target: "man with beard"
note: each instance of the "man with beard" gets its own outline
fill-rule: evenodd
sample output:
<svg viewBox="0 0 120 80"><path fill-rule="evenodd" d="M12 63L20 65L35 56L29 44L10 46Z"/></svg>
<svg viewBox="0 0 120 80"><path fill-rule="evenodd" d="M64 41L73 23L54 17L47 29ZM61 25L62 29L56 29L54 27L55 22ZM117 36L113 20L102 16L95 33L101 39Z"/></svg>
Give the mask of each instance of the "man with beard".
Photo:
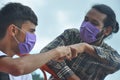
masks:
<svg viewBox="0 0 120 80"><path fill-rule="evenodd" d="M104 42L104 39L108 38L113 33L117 33L119 29L119 25L116 19L116 16L114 12L109 6L103 4L93 5L92 7L88 12L85 17L83 22L80 28L80 30L74 28L72 29L68 29L66 30L54 40L41 50L41 52L45 52L50 50L59 46L64 46L62 45L68 46L72 46L70 47L76 48L79 53L79 55L75 58L70 61L65 59L63 62L59 62L51 61L46 64L52 71L56 74L57 78L55 76L51 76L50 80L91 80L104 80L105 77L109 74L113 73L118 70L120 69L120 56L117 51Z"/></svg>

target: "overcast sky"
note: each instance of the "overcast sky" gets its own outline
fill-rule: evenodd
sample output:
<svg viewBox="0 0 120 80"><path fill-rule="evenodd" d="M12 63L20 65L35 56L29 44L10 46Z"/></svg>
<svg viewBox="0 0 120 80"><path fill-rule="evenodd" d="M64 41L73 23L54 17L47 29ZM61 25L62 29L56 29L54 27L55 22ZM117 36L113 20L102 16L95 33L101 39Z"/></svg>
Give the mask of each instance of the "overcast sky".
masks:
<svg viewBox="0 0 120 80"><path fill-rule="evenodd" d="M120 0L0 0L0 7L4 6L7 2L19 2L30 7L34 10L38 17L39 22L36 31L37 39L37 43L31 53L36 53L40 52L41 49L51 41L59 35L66 29L71 28L79 28L83 19L86 14L86 12L90 9L92 5L97 4L103 4L103 3L108 5L115 11L117 18L117 19L120 25L120 4L119 6ZM111 38L106 40L106 42L110 45L120 53L120 37L118 37L120 34L120 30L117 34L113 34L113 36ZM120 78L120 71L117 71L117 72L113 74L108 76L105 80L119 80ZM40 73L41 75L41 72Z"/></svg>

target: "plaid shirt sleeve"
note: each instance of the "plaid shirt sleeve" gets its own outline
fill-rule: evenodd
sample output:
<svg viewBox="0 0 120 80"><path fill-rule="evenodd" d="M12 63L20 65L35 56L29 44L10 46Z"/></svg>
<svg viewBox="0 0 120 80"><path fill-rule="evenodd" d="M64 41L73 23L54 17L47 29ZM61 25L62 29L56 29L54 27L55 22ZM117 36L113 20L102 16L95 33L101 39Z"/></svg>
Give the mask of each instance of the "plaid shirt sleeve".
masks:
<svg viewBox="0 0 120 80"><path fill-rule="evenodd" d="M114 72L120 69L120 57L119 53L109 46L107 44L103 43L103 45L99 47L97 46L93 46L98 56L102 59L106 60L108 64L108 65L110 68L112 72ZM104 62L103 61L103 63L104 63Z"/></svg>
<svg viewBox="0 0 120 80"><path fill-rule="evenodd" d="M45 47L41 50L41 54L43 52L45 52L52 49L57 47L58 46L69 45L69 42L71 45L71 41L69 41L73 39L70 39L74 37L73 32L76 30L72 29L67 29L69 30L66 30L54 40L51 42ZM61 80L65 80L69 77L75 73L66 65L65 61L58 63L60 62L51 61L46 64L57 74L57 75ZM72 30L74 31L71 31Z"/></svg>

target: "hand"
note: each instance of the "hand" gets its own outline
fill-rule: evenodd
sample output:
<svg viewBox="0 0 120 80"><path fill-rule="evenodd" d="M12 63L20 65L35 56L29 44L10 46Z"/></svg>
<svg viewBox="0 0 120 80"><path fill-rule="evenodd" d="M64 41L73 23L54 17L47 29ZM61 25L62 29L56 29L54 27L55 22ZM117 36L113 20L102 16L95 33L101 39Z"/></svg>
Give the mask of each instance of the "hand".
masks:
<svg viewBox="0 0 120 80"><path fill-rule="evenodd" d="M77 44L70 45L68 46L72 48L77 51L75 52L78 53L76 54L81 53L85 52L86 44L87 43L79 43Z"/></svg>
<svg viewBox="0 0 120 80"><path fill-rule="evenodd" d="M63 61L65 58L69 60L70 60L74 57L76 57L76 53L77 54L75 49L68 46L64 47L66 46L60 46L62 47L57 47L56 49L57 53L57 57L54 59L58 61Z"/></svg>
<svg viewBox="0 0 120 80"><path fill-rule="evenodd" d="M70 45L68 46L75 49L77 54L79 53L80 54L86 52L84 53L88 53L88 54L96 57L96 50L95 52L94 47L89 44L85 43L77 43L79 44Z"/></svg>

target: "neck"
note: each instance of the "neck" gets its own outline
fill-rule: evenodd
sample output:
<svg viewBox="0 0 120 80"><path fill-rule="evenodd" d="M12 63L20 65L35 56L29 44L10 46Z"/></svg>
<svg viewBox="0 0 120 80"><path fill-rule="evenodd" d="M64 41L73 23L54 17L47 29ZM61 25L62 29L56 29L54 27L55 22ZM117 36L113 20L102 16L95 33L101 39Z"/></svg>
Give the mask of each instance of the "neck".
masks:
<svg viewBox="0 0 120 80"><path fill-rule="evenodd" d="M104 39L104 35L103 37L99 38L96 42L90 44L97 46L100 46L102 43Z"/></svg>
<svg viewBox="0 0 120 80"><path fill-rule="evenodd" d="M100 46L102 44L103 40L100 40L100 41L93 43L93 45Z"/></svg>
<svg viewBox="0 0 120 80"><path fill-rule="evenodd" d="M9 56L12 57L14 52L13 51L11 48L12 42L11 44L10 40L3 38L5 39L0 40L0 50Z"/></svg>

